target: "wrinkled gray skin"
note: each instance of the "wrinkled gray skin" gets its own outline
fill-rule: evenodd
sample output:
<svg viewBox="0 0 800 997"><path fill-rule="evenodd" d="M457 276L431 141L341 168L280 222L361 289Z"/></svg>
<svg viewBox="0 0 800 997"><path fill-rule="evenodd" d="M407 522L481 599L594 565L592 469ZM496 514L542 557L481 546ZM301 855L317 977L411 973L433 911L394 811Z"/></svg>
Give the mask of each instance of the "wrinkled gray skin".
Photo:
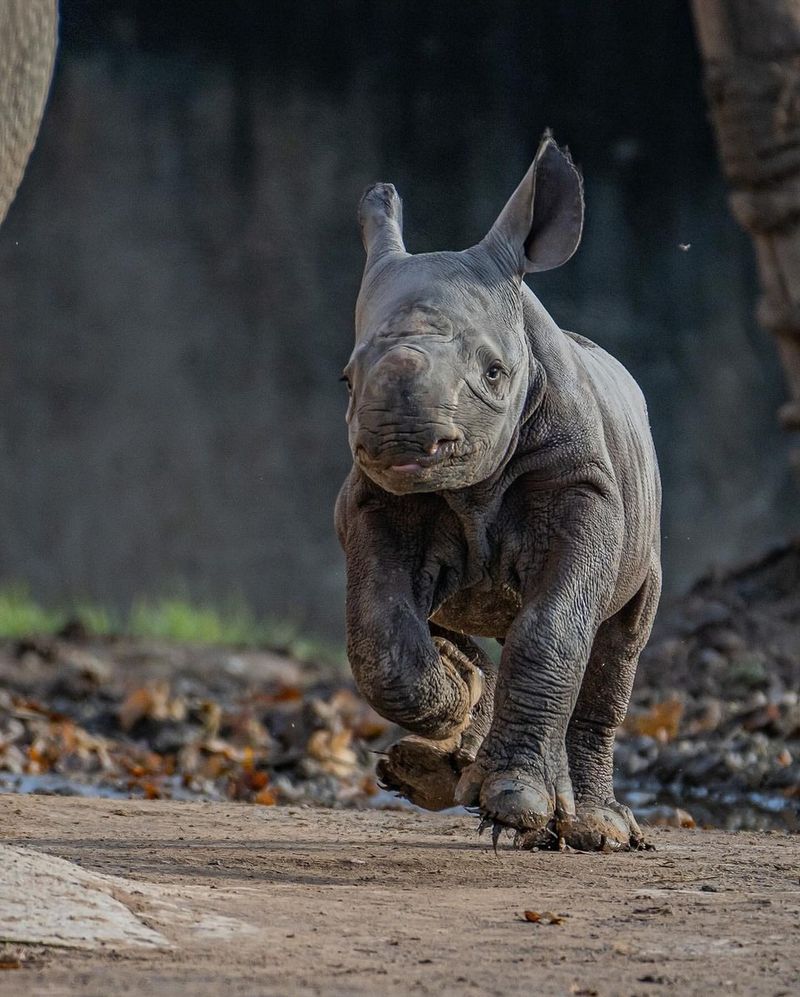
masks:
<svg viewBox="0 0 800 997"><path fill-rule="evenodd" d="M568 156L546 134L530 169L483 242L467 251L409 255L402 242L401 203L391 184L376 184L361 198L360 219L367 260L356 312L356 346L344 373L351 392L347 418L354 465L337 501L336 524L347 562L348 653L359 690L379 713L413 733L393 747L378 769L384 783L421 805L435 810L458 802L477 807L485 822L515 831L521 847L548 847L563 842L582 849L642 847L643 837L631 813L614 799L612 768L614 732L625 716L639 654L648 638L660 591L659 530L660 484L644 398L625 368L585 338L561 330L523 282L523 274L561 266L578 247L584 214L581 178ZM504 645L498 670L469 635L495 637Z"/></svg>

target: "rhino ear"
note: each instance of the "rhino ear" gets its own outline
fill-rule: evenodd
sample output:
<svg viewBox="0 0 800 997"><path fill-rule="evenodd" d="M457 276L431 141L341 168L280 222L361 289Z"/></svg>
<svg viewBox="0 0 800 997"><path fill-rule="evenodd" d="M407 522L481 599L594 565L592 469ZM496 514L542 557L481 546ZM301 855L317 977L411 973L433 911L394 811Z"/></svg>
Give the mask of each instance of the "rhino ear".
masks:
<svg viewBox="0 0 800 997"><path fill-rule="evenodd" d="M582 178L567 149L559 149L548 130L542 138L535 159L522 181L509 200L483 242L493 255L520 274L553 269L565 263L576 251L581 238L584 209Z"/></svg>
<svg viewBox="0 0 800 997"><path fill-rule="evenodd" d="M367 255L366 270L387 254L406 254L402 233L402 202L394 186L388 183L378 183L366 188L359 204L358 215L362 238Z"/></svg>

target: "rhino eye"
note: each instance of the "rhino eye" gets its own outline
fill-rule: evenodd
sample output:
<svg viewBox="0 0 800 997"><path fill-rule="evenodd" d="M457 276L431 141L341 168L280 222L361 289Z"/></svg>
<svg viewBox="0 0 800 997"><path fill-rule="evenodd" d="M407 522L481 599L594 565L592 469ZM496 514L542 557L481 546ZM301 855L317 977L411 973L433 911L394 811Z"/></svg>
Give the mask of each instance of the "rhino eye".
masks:
<svg viewBox="0 0 800 997"><path fill-rule="evenodd" d="M503 365L498 361L493 361L486 370L485 375L487 381L492 384L497 384L499 381L503 373Z"/></svg>

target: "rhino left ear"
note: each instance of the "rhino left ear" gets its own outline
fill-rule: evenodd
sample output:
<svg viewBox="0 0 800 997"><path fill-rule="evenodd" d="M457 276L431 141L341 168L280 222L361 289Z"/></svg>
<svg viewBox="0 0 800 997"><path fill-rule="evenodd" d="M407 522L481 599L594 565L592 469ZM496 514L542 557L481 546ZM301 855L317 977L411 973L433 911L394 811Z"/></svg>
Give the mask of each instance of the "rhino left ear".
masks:
<svg viewBox="0 0 800 997"><path fill-rule="evenodd" d="M569 260L578 247L582 232L584 207L582 178L567 149L560 149L548 130L542 138L534 161L520 184L509 200L485 239L484 244L494 257L520 274L554 269Z"/></svg>

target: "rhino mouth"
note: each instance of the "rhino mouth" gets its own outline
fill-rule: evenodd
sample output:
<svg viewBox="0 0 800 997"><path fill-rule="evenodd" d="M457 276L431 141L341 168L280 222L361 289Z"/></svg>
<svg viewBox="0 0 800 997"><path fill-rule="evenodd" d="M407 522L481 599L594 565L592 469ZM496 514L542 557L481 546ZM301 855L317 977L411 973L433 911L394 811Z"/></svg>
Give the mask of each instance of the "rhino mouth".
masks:
<svg viewBox="0 0 800 997"><path fill-rule="evenodd" d="M436 480L442 472L451 471L465 462L470 455L467 449L459 445L459 441L442 441L428 453L392 450L375 457L370 457L364 448L358 447L355 454L356 464L372 478L396 486L401 489Z"/></svg>
<svg viewBox="0 0 800 997"><path fill-rule="evenodd" d="M440 440L426 452L403 450L393 447L374 457L370 456L364 447L360 446L356 449L355 458L364 469L379 472L390 472L400 474L413 474L440 466L457 458L464 456L464 452L458 446L458 440Z"/></svg>

